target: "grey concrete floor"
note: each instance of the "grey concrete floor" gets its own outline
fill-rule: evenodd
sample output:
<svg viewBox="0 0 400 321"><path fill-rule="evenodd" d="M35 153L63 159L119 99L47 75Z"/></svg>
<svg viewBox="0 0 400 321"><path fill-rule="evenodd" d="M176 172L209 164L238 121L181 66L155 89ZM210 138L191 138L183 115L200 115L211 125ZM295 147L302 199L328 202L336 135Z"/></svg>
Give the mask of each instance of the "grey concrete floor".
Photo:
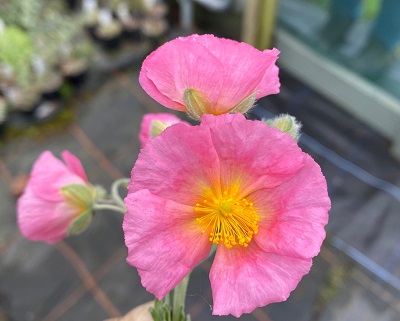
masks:
<svg viewBox="0 0 400 321"><path fill-rule="evenodd" d="M146 112L165 112L165 109L145 94L138 82L138 67L108 74L89 94L82 92L76 96L72 107L77 116L63 129L41 138L27 137L9 140L0 152L0 321L101 320L124 314L136 305L151 300L152 296L143 289L136 271L125 262L127 252L123 244L122 217L118 213L106 212L98 213L89 229L81 235L71 237L53 246L38 242L31 242L21 237L16 225L15 202L10 193L9 188L14 178L29 171L33 162L42 151L47 149L58 155L65 148L80 157L91 181L108 186L115 178L128 177L139 151L138 135L141 118ZM400 201L383 190L361 181L359 168L399 186L400 180L400 165L387 156L388 142L286 73L281 73L282 90L280 94L260 100L250 117L261 117L289 111L304 123L304 135L300 146L312 155L321 166L327 180L332 203L327 239L311 270L286 302L268 305L240 318L247 321L302 321L313 320L322 321L369 320L400 321L400 288L396 289L400 274ZM233 316L219 317L211 315L212 300L208 274L212 259L204 262L194 270L190 281L187 298L188 310L194 320L236 320ZM346 166L343 159L350 161L358 167ZM321 144L336 154L328 154Z"/></svg>

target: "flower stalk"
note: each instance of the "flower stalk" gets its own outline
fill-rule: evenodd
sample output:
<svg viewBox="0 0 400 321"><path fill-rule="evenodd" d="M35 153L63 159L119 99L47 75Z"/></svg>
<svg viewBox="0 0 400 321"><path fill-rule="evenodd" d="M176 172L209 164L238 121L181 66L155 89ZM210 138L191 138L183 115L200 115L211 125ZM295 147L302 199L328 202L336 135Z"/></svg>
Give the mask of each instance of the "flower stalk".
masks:
<svg viewBox="0 0 400 321"><path fill-rule="evenodd" d="M127 178L123 178L119 179L114 182L113 183L111 187L111 196L114 201L119 205L125 209L125 205L124 202L119 193L119 188L123 187L126 189L129 183L129 179Z"/></svg>
<svg viewBox="0 0 400 321"><path fill-rule="evenodd" d="M154 321L191 321L190 315L185 315L185 302L188 283L189 281L190 273L185 276L183 280L171 291L161 300L155 299L155 303L153 308L150 308L150 312Z"/></svg>
<svg viewBox="0 0 400 321"><path fill-rule="evenodd" d="M118 205L110 204L100 203L96 203L93 207L94 210L110 210L118 212L123 214L126 212L126 208Z"/></svg>
<svg viewBox="0 0 400 321"><path fill-rule="evenodd" d="M128 178L122 178L113 182L111 186L111 194L105 197L99 197L95 204L93 206L93 210L110 210L125 214L126 208L124 202L119 193L119 189L122 187L125 188L128 186L129 180Z"/></svg>

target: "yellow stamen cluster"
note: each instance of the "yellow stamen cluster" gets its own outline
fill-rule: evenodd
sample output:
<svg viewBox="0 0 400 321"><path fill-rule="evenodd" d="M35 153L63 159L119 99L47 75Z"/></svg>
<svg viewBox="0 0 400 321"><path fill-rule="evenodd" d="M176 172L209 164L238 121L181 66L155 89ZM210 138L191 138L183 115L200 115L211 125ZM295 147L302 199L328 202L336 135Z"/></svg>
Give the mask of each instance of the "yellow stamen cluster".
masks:
<svg viewBox="0 0 400 321"><path fill-rule="evenodd" d="M247 247L253 236L258 233L258 227L259 217L253 208L253 203L249 202L246 198L239 198L234 191L224 191L221 195L217 197L213 194L195 205L195 211L197 214L196 222L203 226L202 233L209 233L209 240L218 245L221 241L227 248L231 248L236 245Z"/></svg>

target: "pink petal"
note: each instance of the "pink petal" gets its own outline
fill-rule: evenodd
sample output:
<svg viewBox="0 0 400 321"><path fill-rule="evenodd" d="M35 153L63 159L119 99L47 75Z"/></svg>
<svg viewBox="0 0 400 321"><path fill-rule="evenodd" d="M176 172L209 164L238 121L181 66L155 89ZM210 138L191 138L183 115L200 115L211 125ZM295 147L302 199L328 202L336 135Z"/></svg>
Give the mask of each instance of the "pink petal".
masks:
<svg viewBox="0 0 400 321"><path fill-rule="evenodd" d="M281 52L275 48L271 50L265 50L262 52L270 57L271 63L269 67L265 69L265 73L259 85L258 85L256 98L258 99L271 94L275 94L279 93L280 89L280 83L278 73L279 75L279 68L274 64L278 58L278 54Z"/></svg>
<svg viewBox="0 0 400 321"><path fill-rule="evenodd" d="M47 201L36 196L32 189L28 187L23 195L19 198L17 206L18 219L18 223L21 233L28 239L36 241L44 241L48 243L55 243L67 236L69 226L79 213L77 209L69 205L65 202L55 202Z"/></svg>
<svg viewBox="0 0 400 321"><path fill-rule="evenodd" d="M211 115L203 115L200 127L209 128L213 143L213 147L216 151L219 159L222 183L227 188L240 178L241 193L245 196L253 191L264 188L272 188L292 178L303 165L303 160L304 154L293 139L288 135L259 121L252 121L246 120L242 114L227 114L216 117Z"/></svg>
<svg viewBox="0 0 400 321"><path fill-rule="evenodd" d="M132 171L130 184L128 188L130 193L143 189L148 189L152 193L158 196L183 204L194 206L202 196L203 189L210 186L210 182L214 182L219 183L220 172L219 161L216 153L212 148L212 142L207 129L197 126L191 126L181 123L169 127L158 136L151 139L141 151L137 161Z"/></svg>
<svg viewBox="0 0 400 321"><path fill-rule="evenodd" d="M259 234L253 238L261 248L265 251L298 258L311 258L318 254L322 243L325 237L325 232L324 227L328 221L328 212L330 208L330 200L328 196L326 182L317 163L310 156L305 155L305 164L291 180L286 182L275 188L256 191L251 197L255 205L257 213L262 217L259 223Z"/></svg>
<svg viewBox="0 0 400 321"><path fill-rule="evenodd" d="M144 64L147 61L145 60L143 64L139 76L139 82L141 86L148 95L154 99L159 103L164 106L171 109L181 111L186 111L187 109L183 103L179 102L172 101L169 97L164 95L158 90L153 81L148 78L146 66Z"/></svg>
<svg viewBox="0 0 400 321"><path fill-rule="evenodd" d="M143 63L139 78L139 82L147 93L157 101L167 107L178 110L185 110L183 96L184 91L189 88L193 88L204 94L207 100L213 105L215 105L222 89L223 81L223 68L221 62L217 59L201 44L196 39L196 37L189 37L185 38L178 38L166 43L147 57Z"/></svg>
<svg viewBox="0 0 400 321"><path fill-rule="evenodd" d="M176 203L151 194L148 190L142 190L135 193L131 193L124 199L128 210L124 217L123 228L125 236L125 243L128 248L128 255L127 262L137 268L143 285L147 290L155 295L158 299L162 298L172 289L200 262L208 256L211 246L207 236L201 233L201 227L197 225L195 219L194 208Z"/></svg>
<svg viewBox="0 0 400 321"><path fill-rule="evenodd" d="M202 44L223 64L224 72L222 76L224 80L223 87L216 108L217 114L227 112L258 89L257 98L273 93L279 92L279 80L277 70L275 63L279 52L277 49L262 52L246 43L240 43L232 40L219 38L209 35L198 36L197 40ZM274 90L268 91L268 86L273 86Z"/></svg>
<svg viewBox="0 0 400 321"><path fill-rule="evenodd" d="M248 248L241 248L227 249L223 246L219 246L210 273L210 278L213 296L213 315L226 315L231 314L237 317L244 313L251 313L255 308L264 306L271 303L283 301L287 299L290 293L297 285L303 276L308 273L312 263L312 259L302 259L280 256L274 253L267 253L260 249L255 242L251 242Z"/></svg>
<svg viewBox="0 0 400 321"><path fill-rule="evenodd" d="M80 177L86 182L88 182L88 180L82 164L78 158L67 150L64 150L61 154L62 157L68 169L73 173Z"/></svg>
<svg viewBox="0 0 400 321"><path fill-rule="evenodd" d="M178 117L172 114L166 113L148 113L150 114L145 114L142 120L141 125L141 129L139 135L139 140L143 148L147 142L151 137L151 126L153 121L157 121L157 120L165 123L169 125L169 126L180 122L187 123L183 121Z"/></svg>
<svg viewBox="0 0 400 321"><path fill-rule="evenodd" d="M61 187L70 184L85 184L85 181L79 176L69 170L64 163L55 157L48 151L44 151L39 157L34 164L28 184L28 186L32 189L33 193L44 200L51 201L61 201L64 199L60 193Z"/></svg>

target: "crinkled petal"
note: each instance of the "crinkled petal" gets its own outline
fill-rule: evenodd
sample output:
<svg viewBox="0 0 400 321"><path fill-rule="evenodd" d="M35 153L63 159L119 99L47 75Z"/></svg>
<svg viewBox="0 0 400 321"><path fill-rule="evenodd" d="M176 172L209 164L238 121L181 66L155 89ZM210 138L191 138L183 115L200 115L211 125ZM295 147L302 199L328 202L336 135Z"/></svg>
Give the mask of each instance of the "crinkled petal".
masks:
<svg viewBox="0 0 400 321"><path fill-rule="evenodd" d="M179 111L187 111L186 106L181 102L176 102L172 100L167 96L161 93L155 85L153 81L147 77L147 69L143 62L143 64L139 76L139 82L141 86L147 94L159 103L164 106L171 109Z"/></svg>
<svg viewBox="0 0 400 321"><path fill-rule="evenodd" d="M219 160L216 153L212 148L212 144L208 129L197 126L190 126L186 124L180 123L171 126L166 129L158 136L151 139L141 151L132 171L130 184L128 188L130 193L143 189L148 189L154 194L179 203L194 206L202 196L203 189L210 186L210 182L214 182L219 185L220 171Z"/></svg>
<svg viewBox="0 0 400 321"><path fill-rule="evenodd" d="M167 107L178 110L183 110L184 103L183 94L186 89L193 88L202 93L211 104L215 105L218 99L223 83L223 67L220 61L213 56L208 50L193 37L188 37L184 38L178 38L164 44L147 57L143 63L139 78L140 83L146 92L155 100Z"/></svg>
<svg viewBox="0 0 400 321"><path fill-rule="evenodd" d="M276 71L277 68L275 64L279 51L275 49L262 52L248 44L243 42L240 43L229 39L218 38L212 35L197 36L197 41L204 45L217 59L223 63L224 70L223 77L224 81L223 85L223 89L220 94L216 108L217 114L227 112L258 89L257 98L273 93L279 83L278 73ZM268 92L267 87L267 83L274 87L274 90Z"/></svg>
<svg viewBox="0 0 400 321"><path fill-rule="evenodd" d="M283 301L287 299L290 293L297 285L303 276L308 273L312 263L312 259L300 259L282 256L272 253L265 252L259 248L255 242L251 242L248 248L238 247L231 249L227 249L223 246L219 246L211 269L210 276L213 298L213 315L226 315L231 314L237 317L244 313L251 313L255 308L264 306L271 303Z"/></svg>
<svg viewBox="0 0 400 321"><path fill-rule="evenodd" d="M279 93L280 89L279 73L279 69L275 63L278 58L278 54L281 52L275 48L271 50L265 50L262 52L270 57L271 64L266 69L263 77L259 85L258 84L256 99L258 99L268 95L275 94Z"/></svg>
<svg viewBox="0 0 400 321"><path fill-rule="evenodd" d="M172 289L200 262L208 256L211 246L207 236L201 233L201 227L195 222L194 208L176 203L151 194L148 190L142 190L135 193L131 193L124 199L128 210L124 217L123 228L125 236L125 243L128 248L128 255L127 262L137 268L143 285L146 289L160 299L162 298Z"/></svg>
<svg viewBox="0 0 400 321"><path fill-rule="evenodd" d="M217 152L220 163L221 179L223 188L227 188L238 180L243 197L258 189L275 187L292 178L303 165L303 160L304 154L293 139L288 135L259 121L252 121L246 120L242 114L227 114L216 117L211 115L203 115L200 127L209 128L212 139L213 147Z"/></svg>
<svg viewBox="0 0 400 321"><path fill-rule="evenodd" d="M28 181L27 187L31 188L33 193L44 200L51 201L62 201L63 198L60 192L61 187L71 184L85 184L85 181L81 177L70 171L64 163L55 157L48 151L44 151L39 157L34 164L29 182Z"/></svg>
<svg viewBox="0 0 400 321"><path fill-rule="evenodd" d="M69 227L72 222L79 214L78 210L65 202L57 202L47 201L36 196L30 188L27 188L24 194L19 198L17 206L18 219L18 223L21 233L28 239L36 241L44 241L48 243L55 243L67 236Z"/></svg>
<svg viewBox="0 0 400 321"><path fill-rule="evenodd" d="M324 227L328 221L328 212L330 208L330 200L328 196L326 181L317 163L309 156L305 154L305 164L292 179L277 187L272 189L265 189L257 191L250 196L255 205L257 213L262 217L259 223L259 232L254 238L258 245L266 252L273 252L278 254L301 258L311 258L318 254L322 243L325 237L325 232Z"/></svg>
<svg viewBox="0 0 400 321"><path fill-rule="evenodd" d="M62 157L69 171L80 177L83 181L88 182L88 180L84 169L80 160L74 155L67 150L64 150L61 154Z"/></svg>

